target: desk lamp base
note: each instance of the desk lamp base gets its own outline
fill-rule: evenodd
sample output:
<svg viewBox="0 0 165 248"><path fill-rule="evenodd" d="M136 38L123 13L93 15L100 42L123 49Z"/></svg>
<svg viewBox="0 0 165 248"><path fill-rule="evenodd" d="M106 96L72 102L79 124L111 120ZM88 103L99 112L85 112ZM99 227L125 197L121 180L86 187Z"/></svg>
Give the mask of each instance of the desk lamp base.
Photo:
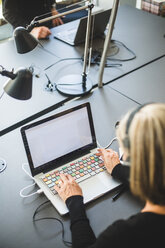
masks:
<svg viewBox="0 0 165 248"><path fill-rule="evenodd" d="M58 80L57 85L56 83L56 88L58 92L66 96L82 96L88 94L91 90L93 85L92 84L91 80L87 79L86 80L85 86L83 86L83 82L82 75L70 74L72 75L68 75L64 76Z"/></svg>

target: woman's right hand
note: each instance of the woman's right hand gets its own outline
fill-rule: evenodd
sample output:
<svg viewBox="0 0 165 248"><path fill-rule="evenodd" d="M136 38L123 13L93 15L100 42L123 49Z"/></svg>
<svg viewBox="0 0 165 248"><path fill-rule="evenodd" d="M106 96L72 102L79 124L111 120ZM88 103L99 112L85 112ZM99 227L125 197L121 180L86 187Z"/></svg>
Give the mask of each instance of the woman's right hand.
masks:
<svg viewBox="0 0 165 248"><path fill-rule="evenodd" d="M51 33L50 29L44 26L42 26L38 27L33 28L32 32L31 30L31 34L36 38L39 39L43 39L50 35Z"/></svg>
<svg viewBox="0 0 165 248"><path fill-rule="evenodd" d="M120 163L120 160L117 152L116 152L111 149L107 149L107 150L103 148L99 148L101 149L98 149L98 153L95 155L100 156L101 156L104 161L105 166L108 172L111 174L113 169L116 165Z"/></svg>

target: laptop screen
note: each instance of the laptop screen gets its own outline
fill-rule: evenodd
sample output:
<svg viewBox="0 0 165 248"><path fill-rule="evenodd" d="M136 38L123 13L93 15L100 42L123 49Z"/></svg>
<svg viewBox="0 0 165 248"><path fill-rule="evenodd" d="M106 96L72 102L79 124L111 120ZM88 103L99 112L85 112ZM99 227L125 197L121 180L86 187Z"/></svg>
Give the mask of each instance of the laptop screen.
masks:
<svg viewBox="0 0 165 248"><path fill-rule="evenodd" d="M83 155L83 153L88 153L92 149L96 148L96 140L92 118L90 107L89 103L83 104L50 117L22 128L21 131L24 143L32 174L35 175L46 170L50 170L75 159L78 157Z"/></svg>

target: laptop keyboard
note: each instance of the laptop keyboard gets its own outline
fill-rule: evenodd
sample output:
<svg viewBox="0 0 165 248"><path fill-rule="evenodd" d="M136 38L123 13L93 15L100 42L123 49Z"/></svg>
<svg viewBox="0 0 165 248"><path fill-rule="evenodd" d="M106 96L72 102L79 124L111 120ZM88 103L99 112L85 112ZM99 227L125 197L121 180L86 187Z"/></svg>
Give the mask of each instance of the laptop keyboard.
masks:
<svg viewBox="0 0 165 248"><path fill-rule="evenodd" d="M57 193L54 188L54 186L59 184L60 174L62 173L66 174L70 174L76 181L78 183L79 183L97 174L102 172L106 169L104 165L103 160L95 154L89 155L91 156L88 156L84 157L79 160L65 166L58 170L51 171L51 173L48 173L44 175L41 179L49 188L53 194L56 194Z"/></svg>

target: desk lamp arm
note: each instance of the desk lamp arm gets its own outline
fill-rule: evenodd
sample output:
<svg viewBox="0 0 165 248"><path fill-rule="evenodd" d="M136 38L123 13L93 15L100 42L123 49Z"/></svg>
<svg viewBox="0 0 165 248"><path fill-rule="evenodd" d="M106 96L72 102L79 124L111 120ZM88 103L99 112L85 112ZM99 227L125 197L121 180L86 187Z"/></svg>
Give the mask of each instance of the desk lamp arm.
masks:
<svg viewBox="0 0 165 248"><path fill-rule="evenodd" d="M76 9L66 11L62 13L59 13L59 14L48 17L42 19L37 21L36 20L35 21L36 17L31 21L30 25L28 25L26 29L27 29L28 32L32 32L31 31L34 27L38 27L41 24L52 20L63 16L67 16L66 15L78 12L82 10L88 9L88 8L90 9L94 7L94 5L90 3L88 5L76 8Z"/></svg>

